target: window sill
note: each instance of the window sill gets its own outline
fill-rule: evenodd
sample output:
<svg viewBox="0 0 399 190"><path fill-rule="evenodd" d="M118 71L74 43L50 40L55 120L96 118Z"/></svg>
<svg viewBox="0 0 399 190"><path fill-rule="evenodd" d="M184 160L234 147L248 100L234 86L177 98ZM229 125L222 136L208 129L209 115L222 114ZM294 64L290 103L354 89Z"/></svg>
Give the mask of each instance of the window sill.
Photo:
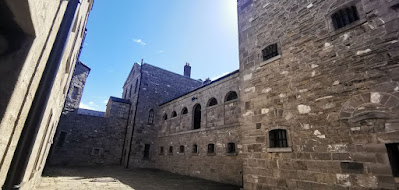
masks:
<svg viewBox="0 0 399 190"><path fill-rule="evenodd" d="M227 101L224 103L227 104L234 103L239 101L239 98L236 99Z"/></svg>
<svg viewBox="0 0 399 190"><path fill-rule="evenodd" d="M261 67L267 64L275 61L280 59L281 57L281 55L277 55L279 56L276 56L272 58L265 61L261 62L259 66Z"/></svg>
<svg viewBox="0 0 399 190"><path fill-rule="evenodd" d="M207 153L208 156L215 156L217 154L215 153Z"/></svg>
<svg viewBox="0 0 399 190"><path fill-rule="evenodd" d="M363 18L364 19L361 19L350 24L342 28L338 29L334 29L333 25L332 27L331 25L332 29L332 30L329 35L331 37L338 35L347 31L365 23L366 21L367 23L367 20Z"/></svg>
<svg viewBox="0 0 399 190"><path fill-rule="evenodd" d="M288 153L293 151L291 147L288 147L284 148L267 148L267 152L272 153L280 153L278 152L284 153Z"/></svg>
<svg viewBox="0 0 399 190"><path fill-rule="evenodd" d="M226 153L226 156L237 156L239 154L235 153Z"/></svg>

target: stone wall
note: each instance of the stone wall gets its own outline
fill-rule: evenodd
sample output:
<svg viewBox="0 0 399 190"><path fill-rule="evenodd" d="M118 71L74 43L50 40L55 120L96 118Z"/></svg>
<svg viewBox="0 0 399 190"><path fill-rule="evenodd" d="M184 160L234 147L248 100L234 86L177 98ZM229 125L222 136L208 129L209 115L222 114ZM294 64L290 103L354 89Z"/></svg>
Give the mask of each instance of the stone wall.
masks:
<svg viewBox="0 0 399 190"><path fill-rule="evenodd" d="M398 28L399 24L398 1L382 0L362 0L348 1L326 0L320 1L238 0L240 55L240 67L241 111L240 124L243 137L244 177L244 189L396 189L386 145L392 143L399 143L399 123L398 119L399 109L399 85ZM359 15L359 20L343 28L335 30L332 23L331 17L336 11L349 6L355 6ZM271 148L268 132L274 129L286 129L288 138L288 147L281 149ZM262 50L266 47L277 42L279 56L263 61Z"/></svg>
<svg viewBox="0 0 399 190"><path fill-rule="evenodd" d="M99 117L77 114L73 112L68 113L61 116L54 142L54 147L52 147L52 153L48 163L50 165L75 166L109 165L116 165L120 164L122 153L123 141L123 137L125 133L125 128L127 121L125 118L109 117Z"/></svg>
<svg viewBox="0 0 399 190"><path fill-rule="evenodd" d="M75 66L72 79L71 79L69 88L64 106L64 111L72 111L79 108L80 102L83 94L83 90L85 85L85 83L90 71L90 68L80 61L78 61Z"/></svg>
<svg viewBox="0 0 399 190"><path fill-rule="evenodd" d="M9 40L6 52L3 48L0 53L0 65L1 88L0 115L1 119L0 128L1 135L0 140L0 185L3 186L22 132L24 130L25 122L28 117L32 103L36 97L36 93L43 75L44 70L58 32L68 3L68 1L52 1L34 0L18 1L6 0L1 2L1 13L2 19L8 19L13 27L5 26L6 29L12 29L5 38L2 33L0 38ZM44 113L40 119L40 128L34 139L33 149L29 155L28 165L24 174L23 182L20 189L32 189L39 180L49 151L68 88L74 66L77 59L83 38L88 15L91 9L93 1L89 1L83 1L79 4L75 21L78 27L74 28L69 35L69 39L66 44L65 49L53 86L47 86L46 88L51 90L50 96L47 101L47 106L43 109Z"/></svg>
<svg viewBox="0 0 399 190"><path fill-rule="evenodd" d="M242 185L242 162L241 157L238 153L242 148L240 140L238 117L240 116L240 101L237 99L225 102L227 93L234 91L239 93L238 86L238 72L235 72L224 78L162 105L157 114L157 120L158 138L156 139L155 148L151 150L151 155L150 159L154 160L157 168L172 172L230 184ZM200 129L193 129L194 108L197 104L201 105L201 122ZM227 152L227 143L234 143L235 151L231 153ZM208 144L215 144L215 153L208 153ZM212 106L208 106L210 98L216 98L217 104ZM193 145L197 145L198 152L193 152ZM184 146L183 153L179 146ZM167 120L164 119L163 115L167 115ZM173 118L174 112L178 114ZM186 108L188 113L183 112ZM169 152L170 147L173 151Z"/></svg>

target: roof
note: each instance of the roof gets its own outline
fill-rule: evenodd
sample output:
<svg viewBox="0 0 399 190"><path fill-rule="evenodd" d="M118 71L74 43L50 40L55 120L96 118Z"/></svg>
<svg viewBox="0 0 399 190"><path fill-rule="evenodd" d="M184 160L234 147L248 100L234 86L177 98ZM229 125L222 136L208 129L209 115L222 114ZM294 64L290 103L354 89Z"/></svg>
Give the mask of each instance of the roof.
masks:
<svg viewBox="0 0 399 190"><path fill-rule="evenodd" d="M76 63L80 64L85 67L89 69L90 70L92 69L89 67L80 60Z"/></svg>
<svg viewBox="0 0 399 190"><path fill-rule="evenodd" d="M126 99L116 98L118 97L111 97L113 96L110 97L111 101L116 102L124 103L129 104L130 104L130 101Z"/></svg>
<svg viewBox="0 0 399 190"><path fill-rule="evenodd" d="M178 76L184 79L190 80L194 82L200 83L202 82L196 79L194 79L190 77L185 76L181 74L176 73L163 68L161 68L157 66L151 65L153 64L143 63L143 65L147 65L161 70L165 71Z"/></svg>
<svg viewBox="0 0 399 190"><path fill-rule="evenodd" d="M239 72L239 70L236 70L232 72L217 79L207 84L201 86L193 90L176 97L171 99L172 100L169 100L160 104L160 106L161 106L168 103L173 101L177 99L193 92L208 86L220 81L233 75Z"/></svg>

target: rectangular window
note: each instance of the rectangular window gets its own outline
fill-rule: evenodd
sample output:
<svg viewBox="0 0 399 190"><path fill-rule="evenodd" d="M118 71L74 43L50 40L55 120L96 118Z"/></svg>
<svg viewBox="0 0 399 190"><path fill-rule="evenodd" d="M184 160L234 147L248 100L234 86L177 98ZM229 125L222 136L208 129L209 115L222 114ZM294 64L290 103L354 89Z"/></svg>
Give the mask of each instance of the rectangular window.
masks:
<svg viewBox="0 0 399 190"><path fill-rule="evenodd" d="M164 147L160 147L160 154L164 154Z"/></svg>
<svg viewBox="0 0 399 190"><path fill-rule="evenodd" d="M145 159L149 159L150 155L150 145L149 144L145 144L143 155L144 160Z"/></svg>
<svg viewBox="0 0 399 190"><path fill-rule="evenodd" d="M227 153L236 153L236 147L235 143L228 143L227 146Z"/></svg>
<svg viewBox="0 0 399 190"><path fill-rule="evenodd" d="M395 143L391 144L386 144L387 151L391 166L392 172L394 177L399 177L399 143Z"/></svg>
<svg viewBox="0 0 399 190"><path fill-rule="evenodd" d="M96 156L100 156L101 154L101 148L93 148L92 151L91 155Z"/></svg>
<svg viewBox="0 0 399 190"><path fill-rule="evenodd" d="M78 96L79 88L75 86L73 88L72 95L72 99L76 100Z"/></svg>
<svg viewBox="0 0 399 190"><path fill-rule="evenodd" d="M169 154L173 154L173 146L170 146L169 149Z"/></svg>
<svg viewBox="0 0 399 190"><path fill-rule="evenodd" d="M356 6L349 6L351 7L344 8L337 11L331 16L334 27L336 30L344 27L358 20L359 20L359 15Z"/></svg>
<svg viewBox="0 0 399 190"><path fill-rule="evenodd" d="M185 149L186 148L182 145L181 147L180 145L179 153L184 153Z"/></svg>
<svg viewBox="0 0 399 190"><path fill-rule="evenodd" d="M276 42L275 44L270 45L263 49L262 51L263 61L269 60L270 59L274 57L279 55L278 51L278 47Z"/></svg>
<svg viewBox="0 0 399 190"><path fill-rule="evenodd" d="M272 130L269 132L269 136L270 148L281 148L288 147L288 144L286 130L280 129L275 129L277 130Z"/></svg>
<svg viewBox="0 0 399 190"><path fill-rule="evenodd" d="M215 148L214 144L208 144L208 154L214 154L215 152Z"/></svg>
<svg viewBox="0 0 399 190"><path fill-rule="evenodd" d="M195 143L193 146L192 153L198 153L198 147Z"/></svg>
<svg viewBox="0 0 399 190"><path fill-rule="evenodd" d="M57 146L58 147L63 147L65 139L66 139L67 132L63 131L61 131L58 139Z"/></svg>

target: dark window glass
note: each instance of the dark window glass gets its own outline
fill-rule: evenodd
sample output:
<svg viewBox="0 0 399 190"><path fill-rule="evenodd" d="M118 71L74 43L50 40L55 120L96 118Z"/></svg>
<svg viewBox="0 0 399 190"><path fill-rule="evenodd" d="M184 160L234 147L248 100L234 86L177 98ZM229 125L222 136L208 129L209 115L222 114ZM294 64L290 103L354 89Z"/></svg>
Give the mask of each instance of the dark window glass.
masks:
<svg viewBox="0 0 399 190"><path fill-rule="evenodd" d="M168 117L166 113L163 117L163 120L167 120Z"/></svg>
<svg viewBox="0 0 399 190"><path fill-rule="evenodd" d="M182 110L182 115L188 114L188 110L185 106Z"/></svg>
<svg viewBox="0 0 399 190"><path fill-rule="evenodd" d="M150 145L149 144L145 144L143 155L143 158L148 159L150 155Z"/></svg>
<svg viewBox="0 0 399 190"><path fill-rule="evenodd" d="M185 148L182 144L179 149L180 154L181 153L184 153L185 149Z"/></svg>
<svg viewBox="0 0 399 190"><path fill-rule="evenodd" d="M235 143L228 143L227 146L227 153L235 153L236 151L236 147Z"/></svg>
<svg viewBox="0 0 399 190"><path fill-rule="evenodd" d="M170 146L169 149L169 154L173 154L173 146Z"/></svg>
<svg viewBox="0 0 399 190"><path fill-rule="evenodd" d="M198 103L194 108L194 124L193 128L196 129L200 129L201 125L201 107Z"/></svg>
<svg viewBox="0 0 399 190"><path fill-rule="evenodd" d="M215 153L215 148L214 144L208 144L208 154L212 154Z"/></svg>
<svg viewBox="0 0 399 190"><path fill-rule="evenodd" d="M229 92L226 97L226 101L229 101L234 100L238 98L238 96L236 92L232 91L233 92Z"/></svg>
<svg viewBox="0 0 399 190"><path fill-rule="evenodd" d="M192 153L198 153L198 147L195 143L193 146Z"/></svg>
<svg viewBox="0 0 399 190"><path fill-rule="evenodd" d="M335 29L339 29L344 27L360 19L359 18L358 12L355 6L351 6L343 9L341 9L334 13L331 17L332 17L332 21Z"/></svg>
<svg viewBox="0 0 399 190"><path fill-rule="evenodd" d="M263 60L265 61L270 59L274 57L279 55L278 51L278 47L277 44L274 44L270 45L263 49L262 52Z"/></svg>
<svg viewBox="0 0 399 190"><path fill-rule="evenodd" d="M394 143L392 144L386 144L387 151L390 162L391 167L392 171L394 177L399 177L399 143Z"/></svg>
<svg viewBox="0 0 399 190"><path fill-rule="evenodd" d="M154 124L154 111L152 108L149 112L148 120L148 124Z"/></svg>
<svg viewBox="0 0 399 190"><path fill-rule="evenodd" d="M72 99L76 100L78 96L79 90L79 88L77 87L73 87L72 95Z"/></svg>
<svg viewBox="0 0 399 190"><path fill-rule="evenodd" d="M58 139L57 145L58 147L62 147L64 144L64 142L66 138L67 132L61 131Z"/></svg>
<svg viewBox="0 0 399 190"><path fill-rule="evenodd" d="M211 106L213 106L218 104L218 103L216 99L215 98L211 98L208 103L209 108Z"/></svg>
<svg viewBox="0 0 399 190"><path fill-rule="evenodd" d="M164 147L160 147L160 154L164 154Z"/></svg>
<svg viewBox="0 0 399 190"><path fill-rule="evenodd" d="M172 113L172 118L177 117L177 113L178 112L174 111Z"/></svg>
<svg viewBox="0 0 399 190"><path fill-rule="evenodd" d="M279 148L288 147L287 137L286 130L282 129L277 129L275 130L271 130L269 133L270 148Z"/></svg>

